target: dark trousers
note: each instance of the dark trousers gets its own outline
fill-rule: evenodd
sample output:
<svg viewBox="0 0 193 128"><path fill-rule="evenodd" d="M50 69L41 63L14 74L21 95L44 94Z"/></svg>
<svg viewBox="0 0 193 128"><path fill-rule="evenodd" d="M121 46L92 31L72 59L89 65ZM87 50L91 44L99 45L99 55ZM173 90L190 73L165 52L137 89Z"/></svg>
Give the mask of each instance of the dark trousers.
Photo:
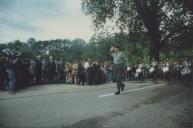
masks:
<svg viewBox="0 0 193 128"><path fill-rule="evenodd" d="M92 85L93 83L93 75L92 74L88 74L87 79L88 85Z"/></svg>
<svg viewBox="0 0 193 128"><path fill-rule="evenodd" d="M123 82L122 81L124 70L124 65L122 64L115 64L114 66L115 70L115 74L117 86L118 91L120 91L121 87L124 86Z"/></svg>
<svg viewBox="0 0 193 128"><path fill-rule="evenodd" d="M1 90L5 89L4 84L5 86L5 82L8 76L7 75L6 71L5 70L1 70L0 68L0 90Z"/></svg>
<svg viewBox="0 0 193 128"><path fill-rule="evenodd" d="M47 75L48 71L47 70L43 70L42 73L43 82L44 81L48 80L47 79Z"/></svg>
<svg viewBox="0 0 193 128"><path fill-rule="evenodd" d="M35 84L41 84L42 74L42 72L41 71L37 71L35 74Z"/></svg>
<svg viewBox="0 0 193 128"><path fill-rule="evenodd" d="M83 86L85 82L85 75L83 74L79 75L78 76L78 86L81 82Z"/></svg>
<svg viewBox="0 0 193 128"><path fill-rule="evenodd" d="M156 70L152 73L153 83L157 84L157 82L158 78L157 80L158 75L158 71L155 69Z"/></svg>
<svg viewBox="0 0 193 128"><path fill-rule="evenodd" d="M144 80L144 78L143 71L139 73L139 79L142 83Z"/></svg>
<svg viewBox="0 0 193 128"><path fill-rule="evenodd" d="M48 73L48 79L52 81L53 80L54 80L55 71L53 70L49 70Z"/></svg>

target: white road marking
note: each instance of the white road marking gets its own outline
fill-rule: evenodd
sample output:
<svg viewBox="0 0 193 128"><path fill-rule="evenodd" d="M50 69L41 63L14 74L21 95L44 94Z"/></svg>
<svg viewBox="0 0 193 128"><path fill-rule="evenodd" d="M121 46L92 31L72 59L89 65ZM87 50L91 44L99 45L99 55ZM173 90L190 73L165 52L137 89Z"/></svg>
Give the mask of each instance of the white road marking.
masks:
<svg viewBox="0 0 193 128"><path fill-rule="evenodd" d="M150 86L138 88L130 90L128 90L120 93L125 93L137 91L150 88L161 86L166 85L164 84L160 84L156 85ZM100 98L116 95L113 93L108 93L110 94L99 95L98 97Z"/></svg>

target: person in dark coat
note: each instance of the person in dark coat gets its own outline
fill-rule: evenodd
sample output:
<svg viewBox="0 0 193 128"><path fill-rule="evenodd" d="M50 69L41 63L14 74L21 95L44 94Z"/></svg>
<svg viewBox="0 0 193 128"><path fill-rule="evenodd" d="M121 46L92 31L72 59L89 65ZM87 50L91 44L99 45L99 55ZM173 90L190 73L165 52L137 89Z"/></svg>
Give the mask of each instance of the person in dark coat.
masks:
<svg viewBox="0 0 193 128"><path fill-rule="evenodd" d="M95 63L93 66L93 76L94 74L93 79L93 83L94 85L98 85L102 83L102 75L101 74L102 72L100 64Z"/></svg>
<svg viewBox="0 0 193 128"><path fill-rule="evenodd" d="M39 58L36 58L35 63L36 61L35 68L35 83L36 85L41 84L42 76L42 63Z"/></svg>
<svg viewBox="0 0 193 128"><path fill-rule="evenodd" d="M59 76L59 80L64 80L65 82L64 75L64 64L62 60L62 58L59 62L58 68Z"/></svg>
<svg viewBox="0 0 193 128"><path fill-rule="evenodd" d="M52 58L52 56L50 56L50 61L48 63L48 74L49 80L54 80L54 76L56 68L56 66Z"/></svg>
<svg viewBox="0 0 193 128"><path fill-rule="evenodd" d="M96 85L98 82L98 76L96 75L100 75L98 73L98 66L96 62L95 62L92 67L92 73L93 85Z"/></svg>
<svg viewBox="0 0 193 128"><path fill-rule="evenodd" d="M22 72L23 70L22 59L19 55L17 58L19 59L14 63L13 68L13 69L15 73L16 83L15 82L16 90L19 90L23 88L23 81L22 83L23 79Z"/></svg>
<svg viewBox="0 0 193 128"><path fill-rule="evenodd" d="M82 84L83 85L84 85L86 78L85 74L85 70L86 70L80 62L78 65L78 74L77 72L78 76L78 85Z"/></svg>
<svg viewBox="0 0 193 128"><path fill-rule="evenodd" d="M6 68L5 63L6 65L6 59L5 55L1 54L0 55L0 90L3 90L4 88L4 86L7 74L6 76Z"/></svg>
<svg viewBox="0 0 193 128"><path fill-rule="evenodd" d="M87 79L88 85L93 85L93 68L90 62L89 64L89 68L88 66L86 73L87 71Z"/></svg>

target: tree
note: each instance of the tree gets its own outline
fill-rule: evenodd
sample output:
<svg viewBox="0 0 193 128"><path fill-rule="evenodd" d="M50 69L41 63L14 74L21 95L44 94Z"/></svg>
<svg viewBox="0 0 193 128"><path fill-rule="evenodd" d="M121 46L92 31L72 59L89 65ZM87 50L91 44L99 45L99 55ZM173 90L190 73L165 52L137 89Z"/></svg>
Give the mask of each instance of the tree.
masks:
<svg viewBox="0 0 193 128"><path fill-rule="evenodd" d="M84 40L80 39L76 39L74 40L70 43L69 50L70 54L69 52L71 59L70 57L71 61L80 60L82 59L82 54L83 56L84 49L86 45L86 42Z"/></svg>
<svg viewBox="0 0 193 128"><path fill-rule="evenodd" d="M191 11L192 11L193 14L193 1L191 0L177 0L175 1L181 4L182 4Z"/></svg>
<svg viewBox="0 0 193 128"><path fill-rule="evenodd" d="M82 0L82 9L86 15L91 15L93 22L96 27L103 27L108 20L115 21L117 25L121 31L127 30L130 34L130 32L147 32L150 40L149 47L150 60L154 59L159 61L159 55L164 45L171 42L172 39L175 38L185 32L190 31L193 25L193 15L189 10L185 9L174 1L162 0Z"/></svg>

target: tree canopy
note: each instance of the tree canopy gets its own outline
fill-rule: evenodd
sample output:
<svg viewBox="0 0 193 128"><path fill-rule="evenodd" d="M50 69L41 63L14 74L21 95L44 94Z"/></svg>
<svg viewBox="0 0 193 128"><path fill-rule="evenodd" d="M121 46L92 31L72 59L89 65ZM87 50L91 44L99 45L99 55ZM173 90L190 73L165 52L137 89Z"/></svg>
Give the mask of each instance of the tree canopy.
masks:
<svg viewBox="0 0 193 128"><path fill-rule="evenodd" d="M13 50L22 52L23 55L30 57L35 57L40 56L43 58L48 58L52 56L56 59L62 59L69 62L85 60L89 59L101 61L112 61L112 59L109 55L109 50L112 45L119 44L121 48L126 54L130 64L134 64L142 62L149 63L152 59L161 60L168 58L175 60L180 60L186 57L193 57L193 12L192 7L193 3L192 0L82 0L82 9L85 14L91 16L96 32L92 37L89 42L87 42L79 38L73 40L65 39L61 39L38 41L34 38L29 38L25 43L18 40L6 43L5 41L0 44L0 49L9 48ZM116 25L112 26L119 29L113 33L106 31L104 27L109 25L109 21ZM103 29L105 31L99 32L99 29Z"/></svg>
<svg viewBox="0 0 193 128"><path fill-rule="evenodd" d="M112 21L116 23L117 27L119 27L121 31L125 31L128 33L135 32L133 33L140 32L146 32L149 38L149 45L148 43L150 59L155 59L159 61L160 51L163 50L176 39L180 37L186 33L193 33L193 14L191 10L184 7L185 4L176 0L172 1L166 0L82 0L82 9L86 15L90 15L92 17L94 25L99 28L104 27L108 20ZM193 42L188 42L191 43Z"/></svg>

